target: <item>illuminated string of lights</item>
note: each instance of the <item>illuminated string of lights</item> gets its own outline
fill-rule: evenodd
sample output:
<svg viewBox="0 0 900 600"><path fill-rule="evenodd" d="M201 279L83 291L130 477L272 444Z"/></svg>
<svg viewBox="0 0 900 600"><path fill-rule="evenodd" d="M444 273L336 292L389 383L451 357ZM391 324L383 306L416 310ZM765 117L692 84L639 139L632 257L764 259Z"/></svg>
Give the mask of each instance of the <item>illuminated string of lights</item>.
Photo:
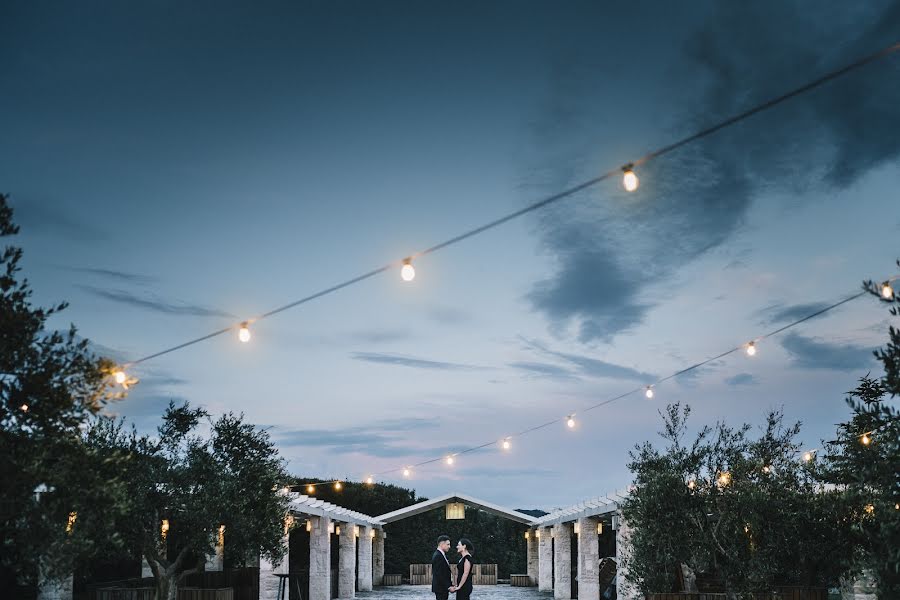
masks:
<svg viewBox="0 0 900 600"><path fill-rule="evenodd" d="M639 187L639 179L636 173L637 168L691 143L695 142L807 92L900 50L900 41L823 75L787 92L674 142L650 152L636 160L592 178L425 249L362 274L244 321L187 341L121 365L112 375L116 383L127 387L130 381L125 373L126 369L145 362L236 330L240 341L247 344L251 338L250 325L257 322L366 280L400 266L400 278L407 283L415 278L414 259L436 252L567 198L621 174L623 187L629 192L634 192ZM893 298L894 290L886 282L882 292L885 298ZM756 351L752 341L747 347L748 354ZM647 395L652 398L652 389L647 389Z"/></svg>

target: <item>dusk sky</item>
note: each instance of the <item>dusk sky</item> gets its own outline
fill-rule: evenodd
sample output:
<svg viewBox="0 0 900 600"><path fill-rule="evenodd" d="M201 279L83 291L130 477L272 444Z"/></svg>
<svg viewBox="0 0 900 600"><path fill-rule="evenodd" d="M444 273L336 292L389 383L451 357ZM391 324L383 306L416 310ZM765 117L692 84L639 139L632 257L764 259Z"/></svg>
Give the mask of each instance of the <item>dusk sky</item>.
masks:
<svg viewBox="0 0 900 600"><path fill-rule="evenodd" d="M505 2L55 3L9 1L0 4L0 191L10 194L36 304L71 303L52 327L75 325L103 353L126 362L240 321L401 258L594 176L900 40L900 3L828 3ZM577 410L684 368L859 291L860 281L894 276L900 249L900 55L895 54L639 169L640 189L629 195L617 179L417 261L411 284L392 271L255 324L248 345L229 334L141 364L133 372L142 382L109 410L152 432L169 400L200 404L216 415L232 410L269 429L294 475L358 479L492 440ZM889 313L867 296L764 342L753 359L739 353L661 385L652 401L639 394L579 416L575 430L556 425L514 440L510 453L491 449L418 470L408 482L398 473L380 478L434 496L455 490L514 507L552 509L628 486L628 452L638 442L659 440L659 409L674 401L691 404L693 429L720 419L759 426L773 407L803 423L802 440L813 449L849 414L842 397L866 372L881 373L871 351L885 342Z"/></svg>

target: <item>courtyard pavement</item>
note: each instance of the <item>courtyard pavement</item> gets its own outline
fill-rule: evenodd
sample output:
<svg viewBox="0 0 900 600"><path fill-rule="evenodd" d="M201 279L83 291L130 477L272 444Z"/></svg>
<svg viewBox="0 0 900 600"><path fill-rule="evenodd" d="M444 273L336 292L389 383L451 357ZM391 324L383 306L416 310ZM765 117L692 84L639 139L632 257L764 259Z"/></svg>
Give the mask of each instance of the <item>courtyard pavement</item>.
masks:
<svg viewBox="0 0 900 600"><path fill-rule="evenodd" d="M552 592L539 592L537 587L513 587L509 585L493 585L482 586L475 586L471 596L472 600L550 600L553 596ZM373 592L356 592L356 598L360 600L434 600L434 595L431 591L430 586L419 586L403 585L376 588ZM454 598L454 594L450 594L450 600Z"/></svg>

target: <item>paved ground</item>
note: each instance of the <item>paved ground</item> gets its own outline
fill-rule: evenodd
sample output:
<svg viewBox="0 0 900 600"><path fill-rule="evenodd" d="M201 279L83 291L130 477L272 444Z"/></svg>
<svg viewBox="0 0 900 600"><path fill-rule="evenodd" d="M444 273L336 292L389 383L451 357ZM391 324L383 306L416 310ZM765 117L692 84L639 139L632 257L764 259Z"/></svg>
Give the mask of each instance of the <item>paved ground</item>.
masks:
<svg viewBox="0 0 900 600"><path fill-rule="evenodd" d="M507 585L498 585L494 586L475 586L472 596L472 600L552 600L552 592L538 592L536 587L514 587ZM417 586L403 585L377 588L374 592L357 592L356 598L360 600L434 600L434 596L430 590L430 586ZM450 600L455 597L451 593Z"/></svg>

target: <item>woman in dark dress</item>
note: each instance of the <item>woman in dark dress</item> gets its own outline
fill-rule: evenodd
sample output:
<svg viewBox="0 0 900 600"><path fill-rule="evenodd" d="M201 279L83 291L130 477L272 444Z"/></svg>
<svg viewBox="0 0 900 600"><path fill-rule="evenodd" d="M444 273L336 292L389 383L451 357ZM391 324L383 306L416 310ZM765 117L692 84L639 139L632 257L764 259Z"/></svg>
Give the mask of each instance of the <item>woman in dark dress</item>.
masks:
<svg viewBox="0 0 900 600"><path fill-rule="evenodd" d="M473 560L472 557L474 550L473 544L467 538L461 538L457 546L457 552L461 557L458 563L457 574L457 586L451 587L450 591L456 593L456 600L469 600L473 587L472 581L474 574Z"/></svg>

